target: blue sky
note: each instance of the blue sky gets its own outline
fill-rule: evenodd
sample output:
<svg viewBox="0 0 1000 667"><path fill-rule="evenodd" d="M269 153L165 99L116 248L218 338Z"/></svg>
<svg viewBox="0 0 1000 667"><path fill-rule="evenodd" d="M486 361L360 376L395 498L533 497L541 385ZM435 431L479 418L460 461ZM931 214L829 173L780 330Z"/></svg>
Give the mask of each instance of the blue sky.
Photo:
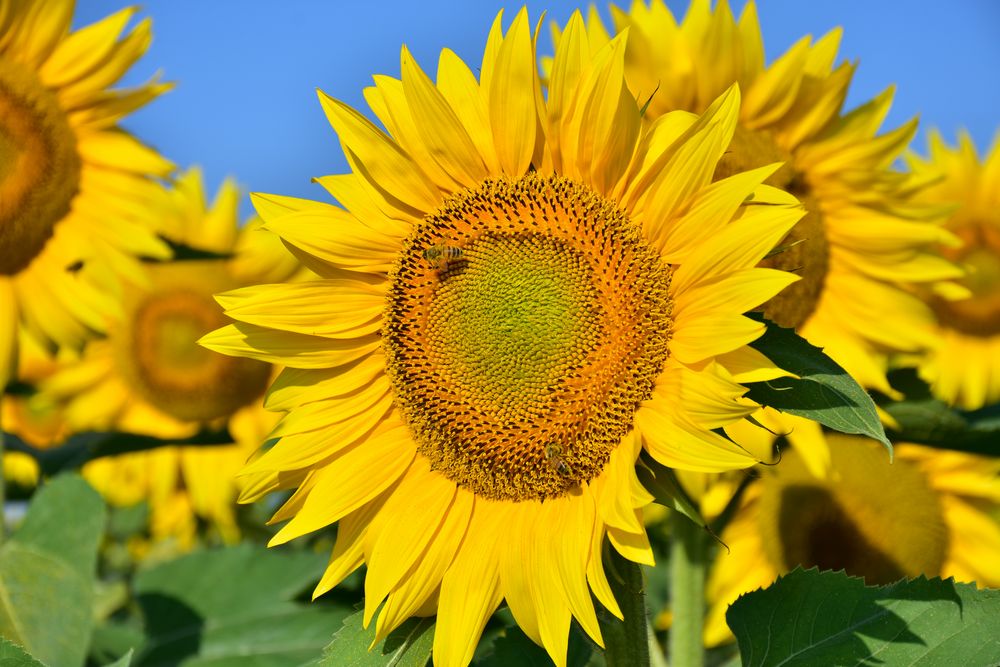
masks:
<svg viewBox="0 0 1000 667"><path fill-rule="evenodd" d="M344 158L315 97L317 88L366 111L361 93L375 72L399 76L399 48L404 42L427 71L434 72L439 51L447 46L475 67L492 19L502 6L512 13L521 5L491 1L463 2L425 1L348 2L339 0L206 0L202 1L144 0L141 15L153 18L154 42L148 53L127 75L125 83L138 83L158 71L177 84L176 89L127 119L124 125L182 167L202 165L210 192L229 174L246 190L318 198L326 196L310 177L346 171ZM840 58L861 61L847 102L853 107L895 83L898 91L885 127L894 127L919 114L922 128L914 147L923 152L925 128L936 126L951 140L960 128L967 128L982 151L989 146L1000 125L1000 6L996 0L957 0L951 3L904 0L757 0L769 60L806 34L820 35L839 25L845 29ZM90 23L124 6L124 0L78 0L77 25ZM553 0L527 3L533 18L545 10L549 18L564 23L578 3ZM675 14L682 15L688 3L669 0ZM245 198L242 209L245 216L252 210ZM546 37L542 51L551 51Z"/></svg>

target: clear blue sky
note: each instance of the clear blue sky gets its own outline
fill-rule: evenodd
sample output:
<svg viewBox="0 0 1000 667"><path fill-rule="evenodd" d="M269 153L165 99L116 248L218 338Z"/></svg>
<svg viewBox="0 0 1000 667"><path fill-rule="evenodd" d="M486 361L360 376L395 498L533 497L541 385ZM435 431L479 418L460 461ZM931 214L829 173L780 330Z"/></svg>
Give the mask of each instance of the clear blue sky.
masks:
<svg viewBox="0 0 1000 667"><path fill-rule="evenodd" d="M233 175L245 190L319 198L326 196L309 178L347 169L339 147L315 97L316 87L366 111L361 92L376 72L399 76L399 47L405 42L428 72L434 72L439 51L448 46L474 67L479 62L490 23L501 6L514 13L520 5L487 0L475 2L413 1L350 2L339 0L143 0L141 16L153 17L154 41L148 53L127 75L126 83L140 82L158 70L177 85L176 89L127 119L124 125L181 166L202 165L212 193L226 175ZM919 114L922 128L914 146L923 153L926 127L937 126L951 140L959 128L967 128L982 151L1000 128L1000 0L816 0L757 0L769 60L806 34L820 35L839 24L845 29L840 58L861 61L847 103L860 104L893 83L898 89L886 126L894 127ZM122 7L126 0L78 0L76 24L90 23ZM579 4L558 0L528 3L533 18L543 11L562 24ZM667 0L676 14L682 15L688 3ZM543 51L550 51L546 30ZM244 215L252 210L244 198ZM743 0L732 0L737 11Z"/></svg>

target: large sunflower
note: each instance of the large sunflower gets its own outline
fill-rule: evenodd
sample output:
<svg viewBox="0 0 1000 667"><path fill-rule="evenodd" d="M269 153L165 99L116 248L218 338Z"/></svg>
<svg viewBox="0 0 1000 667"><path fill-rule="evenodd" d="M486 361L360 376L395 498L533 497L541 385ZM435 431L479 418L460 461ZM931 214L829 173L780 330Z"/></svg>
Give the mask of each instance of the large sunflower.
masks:
<svg viewBox="0 0 1000 667"><path fill-rule="evenodd" d="M970 136L962 133L957 148L948 147L938 133L931 133L930 154L926 160L909 155L909 164L919 179L930 179L934 183L921 192L921 198L930 202L960 205L946 224L962 241L961 247L945 249L946 255L968 267L968 275L964 283L971 294L963 300L947 300L928 294L928 302L937 316L940 345L923 358L920 373L940 398L950 404L971 410L1000 401L1000 138L996 142L984 161L980 162Z"/></svg>
<svg viewBox="0 0 1000 667"><path fill-rule="evenodd" d="M646 107L645 116L650 122L674 110L701 112L723 91L737 81L744 92L734 139L715 174L721 176L779 161L786 163L765 181L800 198L808 212L780 245L788 247L764 264L798 273L802 279L764 306L765 316L820 345L864 386L890 392L885 376L888 357L893 352L922 350L933 344L933 314L912 292L912 286L958 277L959 270L936 254L937 245L954 241L937 223L938 207L919 208L911 202L911 182L889 167L913 137L916 121L880 135L879 128L892 100L891 89L847 114L841 110L856 65L847 63L834 66L841 32L836 29L814 43L807 36L767 66L754 2L748 2L738 22L725 0L720 0L713 11L709 0L693 0L683 21L678 23L662 0L636 0L628 12L612 5L615 31L629 30L625 75L631 93ZM595 8L588 20L591 49L600 49L610 38ZM811 466L822 469L823 452Z"/></svg>
<svg viewBox="0 0 1000 667"><path fill-rule="evenodd" d="M138 280L141 272L135 256L167 257L169 250L155 236L144 213L160 192L149 176L165 176L172 168L170 163L116 126L118 120L170 88L156 80L131 90L108 90L143 53L151 40L148 19L121 37L135 10L129 8L71 34L70 27L75 3L71 0L46 1L11 0L0 3L0 388L11 379L21 327L47 347L70 346L78 349L92 333L104 330L108 316L117 312L118 275Z"/></svg>
<svg viewBox="0 0 1000 667"><path fill-rule="evenodd" d="M226 539L236 538L233 509L236 494L235 475L277 419L261 407L263 394L273 373L270 364L248 359L233 359L208 351L196 344L197 338L229 321L212 298L213 293L264 280L283 280L300 268L274 235L259 230L259 222L239 228L237 187L228 182L222 186L211 209L206 206L200 172L191 170L178 179L166 209L160 211L159 232L172 242L218 256L147 264L147 284L126 290L124 301L125 318L110 325L107 339L89 342L80 361L66 364L43 384L36 402L64 404L67 424L75 430L114 430L150 435L166 439L190 437L203 428L228 428L236 443L228 446L163 447L156 450L95 460L83 468L84 476L113 503L125 505L148 499L151 507L151 529L154 537L175 536L186 547L194 536L195 516L212 521Z"/></svg>
<svg viewBox="0 0 1000 667"><path fill-rule="evenodd" d="M736 124L740 93L731 87L701 115L669 114L647 128L623 78L625 40L615 39L593 57L581 16L575 15L556 55L547 98L542 96L528 14L522 9L504 35L499 16L489 34L479 78L450 50L441 54L436 85L403 48L400 80L380 75L365 96L387 133L344 104L321 93L320 98L353 172L318 179L343 206L261 194L254 199L266 225L324 279L242 289L218 297L236 323L202 339L213 350L288 365L268 392L269 407L289 411L270 436L281 439L246 468L245 501L277 489L298 488L272 520L285 523L272 545L338 522L337 542L318 596L367 563L365 623L380 609L375 635L383 637L411 615L438 613L434 650L436 665L468 664L487 619L504 598L523 630L563 665L572 616L598 644L602 640L590 594L619 615L603 571L600 548L604 537L627 559L652 563L640 510L651 498L637 481L633 465L642 447L667 465L714 471L751 466L757 459L712 431L755 410L738 381L781 374L746 344L762 334L762 325L742 316L794 280L793 275L755 266L802 215L793 198L761 184L777 165L711 182Z"/></svg>
<svg viewBox="0 0 1000 667"><path fill-rule="evenodd" d="M1000 586L1000 526L993 517L1000 506L1000 460L903 444L896 447L896 462L890 465L880 445L863 438L833 434L831 438L832 468L830 479L820 479L808 473L801 457L794 451L787 454L778 466L761 469L761 479L748 488L740 509L720 537L729 548L721 550L710 574L706 589L710 604L705 625L705 642L711 645L733 640L725 621L726 608L742 594L766 586L797 565L845 571L850 575L864 577L868 585L883 584L918 575L950 577L992 587Z"/></svg>

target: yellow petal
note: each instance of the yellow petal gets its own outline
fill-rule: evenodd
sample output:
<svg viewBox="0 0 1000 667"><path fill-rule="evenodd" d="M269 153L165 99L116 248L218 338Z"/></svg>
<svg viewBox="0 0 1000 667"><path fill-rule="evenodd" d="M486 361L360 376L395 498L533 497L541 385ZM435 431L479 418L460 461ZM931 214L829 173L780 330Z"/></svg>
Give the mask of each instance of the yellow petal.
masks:
<svg viewBox="0 0 1000 667"><path fill-rule="evenodd" d="M236 323L219 329L201 338L198 343L209 349L231 356L244 356L279 365L308 369L328 368L343 365L368 354L380 346L380 339L373 335L353 339L334 339L274 330L243 323Z"/></svg>
<svg viewBox="0 0 1000 667"><path fill-rule="evenodd" d="M354 155L362 169L361 173L372 183L376 190L382 190L391 196L420 211L431 211L437 208L440 198L435 187L424 178L420 169L400 148L394 141L351 107L320 92L320 100L329 121L338 135L346 151Z"/></svg>
<svg viewBox="0 0 1000 667"><path fill-rule="evenodd" d="M717 429L739 420L756 411L757 403L743 397L747 389L731 380L723 368L716 364L709 364L703 369L696 371L679 364L668 364L658 379L653 395L655 400L680 402L686 415L695 425L705 429Z"/></svg>
<svg viewBox="0 0 1000 667"><path fill-rule="evenodd" d="M612 527L608 527L608 538L612 545L622 556L634 562L651 566L655 565L655 558L649 543L645 530L637 532L628 532ZM635 510L637 518L641 523L641 511Z"/></svg>
<svg viewBox="0 0 1000 667"><path fill-rule="evenodd" d="M139 171L161 176L166 176L173 168L173 164L164 158L156 151L145 146L133 137L123 131L104 131L106 132L88 133L79 137L77 146L81 156L91 163L117 169Z"/></svg>
<svg viewBox="0 0 1000 667"><path fill-rule="evenodd" d="M39 69L40 76L50 87L57 88L74 81L92 71L108 58L116 46L117 39L136 12L137 7L127 7L95 23L82 28L68 35Z"/></svg>
<svg viewBox="0 0 1000 667"><path fill-rule="evenodd" d="M551 588L553 583L558 583L573 615L590 638L603 648L604 644L587 582L586 572L589 559L592 528L596 518L594 499L586 489L578 496L568 496L543 504L543 508L546 512L541 521L542 525L558 526L558 530L542 531L538 543L540 561L554 561L557 577L545 576L544 566L537 574L539 580ZM553 595L543 590L542 600L550 599Z"/></svg>
<svg viewBox="0 0 1000 667"><path fill-rule="evenodd" d="M500 586L498 542L500 535L496 528L499 524L491 502L478 498L475 503L466 536L459 551L442 579L433 650L436 667L463 667L469 664L487 622L503 598Z"/></svg>
<svg viewBox="0 0 1000 667"><path fill-rule="evenodd" d="M286 411L298 405L342 395L356 390L385 373L385 356L377 350L371 354L344 366L326 369L304 369L286 368L281 371L268 390L264 403L267 409L277 411Z"/></svg>
<svg viewBox="0 0 1000 667"><path fill-rule="evenodd" d="M351 338L373 333L381 327L381 314L385 307L384 286L353 280L326 279L305 282L264 285L236 290L217 295L216 299L230 317L236 320L269 328L331 338Z"/></svg>
<svg viewBox="0 0 1000 667"><path fill-rule="evenodd" d="M465 63L451 50L443 49L439 58L437 87L457 116L474 144L489 173L499 173L500 167L489 119L488 107L474 75Z"/></svg>
<svg viewBox="0 0 1000 667"><path fill-rule="evenodd" d="M354 174L340 174L320 177L313 179L331 194L341 205L369 227L385 230L392 236L405 237L411 233L413 224L422 219L422 213L397 201L390 202L373 189L368 181Z"/></svg>
<svg viewBox="0 0 1000 667"><path fill-rule="evenodd" d="M404 474L415 454L415 448L404 429L395 428L384 431L368 439L361 445L348 449L317 472L314 486L294 516L269 542L270 547L332 524L360 508L375 498Z"/></svg>
<svg viewBox="0 0 1000 667"><path fill-rule="evenodd" d="M805 212L800 206L791 207L747 206L737 221L728 225L715 236L712 241L693 251L682 265L675 270L671 282L671 287L675 294L682 294L709 277L736 270L754 267L786 235Z"/></svg>
<svg viewBox="0 0 1000 667"><path fill-rule="evenodd" d="M287 243L335 267L357 271L383 272L388 270L394 263L401 247L400 238L368 226L349 213L332 207L322 212L312 210L298 211L266 222L264 228L276 233Z"/></svg>
<svg viewBox="0 0 1000 667"><path fill-rule="evenodd" d="M336 540L327 567L312 594L313 601L338 585L350 574L359 568L364 562L363 542L369 523L381 505L375 501L348 515L338 522Z"/></svg>
<svg viewBox="0 0 1000 667"><path fill-rule="evenodd" d="M366 396L368 403L351 415L341 416L330 424L292 433L283 437L269 449L247 465L241 474L255 476L259 474L303 469L320 464L369 436L377 428L387 428L399 421L391 415L391 396L383 395Z"/></svg>
<svg viewBox="0 0 1000 667"><path fill-rule="evenodd" d="M705 472L720 472L750 467L758 462L755 458L732 442L708 430L694 426L681 417L668 414L669 404L663 405L664 401L655 399L643 404L636 413L636 428L641 433L644 446L656 460L665 465L681 469Z"/></svg>
<svg viewBox="0 0 1000 667"><path fill-rule="evenodd" d="M710 240L728 225L739 208L762 182L779 168L781 164L773 164L754 170L737 174L712 184L695 194L687 211L670 226L662 238L662 246L666 251L662 259L669 263L681 263L703 246L711 245Z"/></svg>
<svg viewBox="0 0 1000 667"><path fill-rule="evenodd" d="M0 277L0 388L6 387L15 375L15 366L17 361L18 337L19 329L18 325L19 317L13 283L5 277Z"/></svg>
<svg viewBox="0 0 1000 667"><path fill-rule="evenodd" d="M538 121L535 96L537 72L526 8L521 8L501 43L496 56L495 69L488 83L489 115L499 162L504 173L516 178L527 172L534 154Z"/></svg>
<svg viewBox="0 0 1000 667"><path fill-rule="evenodd" d="M365 546L368 571L365 581L365 624L369 623L378 604L398 585L435 537L453 502L457 491L455 484L439 473L431 471L428 460L422 456L418 456L398 487L373 520Z"/></svg>
<svg viewBox="0 0 1000 667"><path fill-rule="evenodd" d="M478 184L487 174L486 168L466 130L451 106L413 59L404 46L401 57L402 85L415 124L431 157L453 178L467 188Z"/></svg>
<svg viewBox="0 0 1000 667"><path fill-rule="evenodd" d="M406 574L402 582L391 591L379 615L373 645L397 628L408 618L417 613L439 588L446 570L450 567L467 531L474 502L474 494L467 492L457 492L440 526L415 564Z"/></svg>

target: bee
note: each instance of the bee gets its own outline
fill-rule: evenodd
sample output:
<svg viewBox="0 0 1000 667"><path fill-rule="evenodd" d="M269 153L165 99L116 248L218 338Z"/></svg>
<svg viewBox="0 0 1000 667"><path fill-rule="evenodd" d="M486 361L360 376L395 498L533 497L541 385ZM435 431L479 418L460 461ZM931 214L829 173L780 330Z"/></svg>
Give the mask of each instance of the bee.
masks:
<svg viewBox="0 0 1000 667"><path fill-rule="evenodd" d="M562 447L557 444L549 444L545 446L544 454L545 459L552 470L563 476L570 476L571 470L562 457Z"/></svg>
<svg viewBox="0 0 1000 667"><path fill-rule="evenodd" d="M439 243L425 248L422 253L423 258L432 264L439 271L443 271L447 269L449 262L453 262L458 260L462 257L463 253L462 249L456 246L450 246L443 243Z"/></svg>

